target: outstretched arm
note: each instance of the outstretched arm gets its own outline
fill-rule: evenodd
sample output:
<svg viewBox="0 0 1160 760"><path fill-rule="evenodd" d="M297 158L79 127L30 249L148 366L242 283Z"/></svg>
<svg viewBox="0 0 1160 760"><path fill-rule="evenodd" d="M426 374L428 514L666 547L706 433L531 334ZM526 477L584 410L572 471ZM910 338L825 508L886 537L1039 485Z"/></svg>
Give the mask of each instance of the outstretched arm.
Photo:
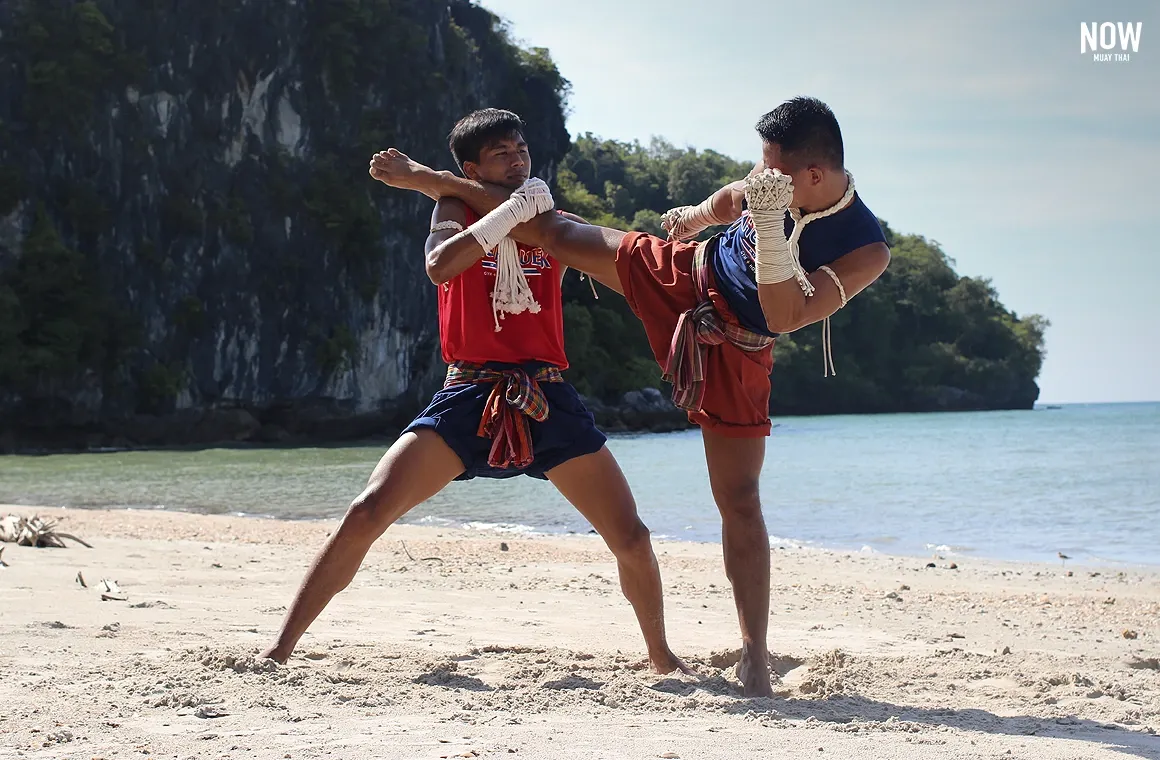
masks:
<svg viewBox="0 0 1160 760"><path fill-rule="evenodd" d="M442 198L457 198L481 215L487 214L508 198L510 191L465 178L448 171L437 171L411 159L396 149L392 148L375 154L370 161L370 175L375 179L396 188L413 190L437 201Z"/></svg>
<svg viewBox="0 0 1160 760"><path fill-rule="evenodd" d="M695 237L708 227L730 225L742 215L745 187L743 180L722 187L697 206L682 206L671 209L662 215L661 226L668 234L669 240L687 240Z"/></svg>
<svg viewBox="0 0 1160 760"><path fill-rule="evenodd" d="M488 214L510 199L512 191L505 188L468 179L447 171L437 171L411 159L396 149L392 148L375 154L371 161L369 173L371 177L392 187L416 191L437 201L442 198L453 198L461 201L482 217ZM548 248L548 241L537 225L520 224L515 228L513 236L526 244Z"/></svg>
<svg viewBox="0 0 1160 760"><path fill-rule="evenodd" d="M671 209L662 216L661 226L668 232L669 240L687 240L695 237L709 227L730 225L742 216L744 208L746 180L740 180L722 187L697 206L682 206ZM759 161L748 176L752 176L764 170L764 161Z"/></svg>

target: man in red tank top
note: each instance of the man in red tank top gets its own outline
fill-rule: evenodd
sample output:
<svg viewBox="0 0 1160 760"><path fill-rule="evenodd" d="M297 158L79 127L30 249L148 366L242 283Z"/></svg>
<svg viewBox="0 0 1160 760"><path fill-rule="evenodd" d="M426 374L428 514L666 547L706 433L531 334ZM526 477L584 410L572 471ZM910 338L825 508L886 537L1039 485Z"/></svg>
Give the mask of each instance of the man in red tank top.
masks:
<svg viewBox="0 0 1160 760"><path fill-rule="evenodd" d="M652 666L659 674L688 669L669 649L664 628L661 580L648 529L639 518L628 483L578 394L559 374L568 366L563 344L561 281L565 268L543 249L518 246L506 236L514 225L552 207L551 197L542 181L529 179L531 164L521 119L507 110L484 109L459 120L449 137L452 154L466 177L514 189L512 201L481 219L459 200L447 198L437 201L426 246L426 271L438 290L438 309L442 354L449 367L445 385L387 452L306 575L274 643L263 655L284 663L302 635L334 595L350 583L373 542L410 509L441 491L450 481L525 475L551 481L596 529L616 557L622 588L638 617Z"/></svg>

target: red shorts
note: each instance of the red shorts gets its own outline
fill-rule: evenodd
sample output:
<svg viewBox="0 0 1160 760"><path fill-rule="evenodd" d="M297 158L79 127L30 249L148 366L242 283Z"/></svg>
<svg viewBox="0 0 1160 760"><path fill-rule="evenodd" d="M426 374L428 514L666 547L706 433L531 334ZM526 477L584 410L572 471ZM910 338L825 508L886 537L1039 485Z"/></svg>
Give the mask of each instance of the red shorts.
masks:
<svg viewBox="0 0 1160 760"><path fill-rule="evenodd" d="M616 254L617 271L628 303L643 324L655 358L663 370L666 366L671 343L679 316L685 311L695 307L698 301L691 273L695 244L667 241L651 235L633 232L625 235ZM772 427L769 418L770 374L773 365L772 346L751 353L727 343L706 346L705 393L701 411L688 413L690 421L704 429L728 437L767 437ZM722 320L736 324L737 320L711 280L708 294Z"/></svg>

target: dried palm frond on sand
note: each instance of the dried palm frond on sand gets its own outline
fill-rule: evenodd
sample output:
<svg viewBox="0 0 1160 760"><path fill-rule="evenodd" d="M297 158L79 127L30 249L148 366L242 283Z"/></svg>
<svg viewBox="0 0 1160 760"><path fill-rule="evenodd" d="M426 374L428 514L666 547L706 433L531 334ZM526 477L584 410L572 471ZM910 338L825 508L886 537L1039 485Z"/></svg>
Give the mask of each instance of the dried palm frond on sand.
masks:
<svg viewBox="0 0 1160 760"><path fill-rule="evenodd" d="M64 539L72 540L88 548L92 548L90 544L73 535L60 532L55 529L57 521L44 519L36 515L30 518L19 515L9 514L0 519L0 542L15 543L22 546L65 548Z"/></svg>

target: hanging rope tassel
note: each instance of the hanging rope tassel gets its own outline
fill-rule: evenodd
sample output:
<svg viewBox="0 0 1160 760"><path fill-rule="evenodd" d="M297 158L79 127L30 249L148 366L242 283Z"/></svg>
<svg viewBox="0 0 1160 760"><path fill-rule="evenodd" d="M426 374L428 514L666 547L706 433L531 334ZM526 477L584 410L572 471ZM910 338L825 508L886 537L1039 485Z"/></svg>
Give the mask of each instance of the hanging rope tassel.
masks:
<svg viewBox="0 0 1160 760"><path fill-rule="evenodd" d="M823 322L822 348L823 352L824 377L836 376L836 369L833 361L832 350L832 329L828 315ZM819 267L819 271L824 271L833 281L838 289L841 301L839 309L844 307L847 303L847 297L844 287L836 273L828 266L824 265Z"/></svg>
<svg viewBox="0 0 1160 760"><path fill-rule="evenodd" d="M500 320L507 314L517 314L526 311L534 314L540 312L541 308L535 299L523 270L517 244L511 238L505 237L499 241L496 252L497 275L492 294L492 306L496 332L501 331Z"/></svg>

